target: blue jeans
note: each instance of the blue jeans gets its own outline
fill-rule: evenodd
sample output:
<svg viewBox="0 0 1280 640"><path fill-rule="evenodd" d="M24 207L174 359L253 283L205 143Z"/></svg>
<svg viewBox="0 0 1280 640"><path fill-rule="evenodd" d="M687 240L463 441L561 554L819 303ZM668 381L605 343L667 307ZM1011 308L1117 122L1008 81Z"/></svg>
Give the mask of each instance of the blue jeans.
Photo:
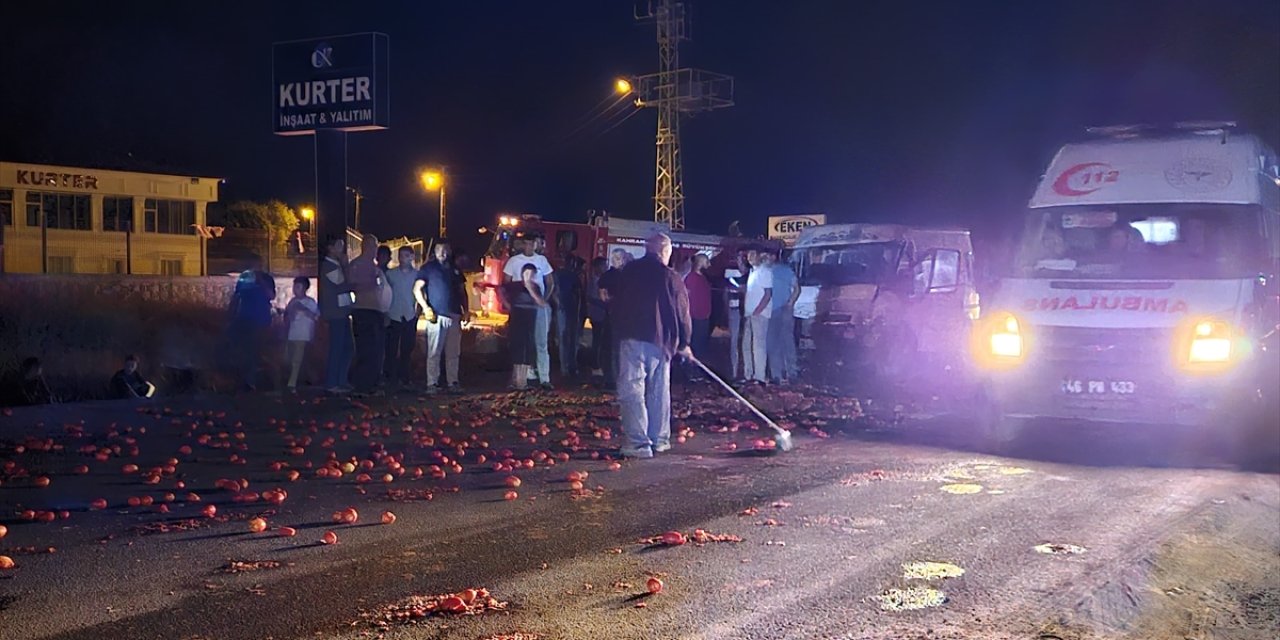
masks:
<svg viewBox="0 0 1280 640"><path fill-rule="evenodd" d="M551 321L551 307L538 307L535 326L535 342L537 353L536 373L540 382L550 384L550 376L549 336Z"/></svg>
<svg viewBox="0 0 1280 640"><path fill-rule="evenodd" d="M670 440L670 360L660 346L651 343L628 339L620 341L619 354L617 392L625 441L620 452L626 456L642 458L653 457L654 448L667 448Z"/></svg>
<svg viewBox="0 0 1280 640"><path fill-rule="evenodd" d="M795 377L797 368L795 340L794 336L795 320L790 308L774 308L772 317L769 319L767 343L767 366L769 373L769 378L774 382Z"/></svg>
<svg viewBox="0 0 1280 640"><path fill-rule="evenodd" d="M345 317L338 319L327 319L328 333L328 353L325 382L327 388L331 389L349 386L349 373L354 351L354 345L350 317Z"/></svg>

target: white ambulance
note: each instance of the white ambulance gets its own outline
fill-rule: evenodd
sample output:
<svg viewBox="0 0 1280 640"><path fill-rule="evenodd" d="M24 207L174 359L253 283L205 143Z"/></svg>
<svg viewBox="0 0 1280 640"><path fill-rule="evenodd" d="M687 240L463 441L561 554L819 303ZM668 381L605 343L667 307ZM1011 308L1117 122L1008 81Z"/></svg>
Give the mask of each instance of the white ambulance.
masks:
<svg viewBox="0 0 1280 640"><path fill-rule="evenodd" d="M985 414L980 435L988 445L1008 445L1029 418L1201 426L1223 431L1223 442L1280 442L1275 396L1280 393L1280 340L1277 336L1280 296L1280 169L1275 152L1254 136L1235 133L1232 123L1189 123L1163 129L1135 126L1090 129L1091 140L1065 145L1052 161L1030 202L1012 275L1003 280L975 330L971 350L983 381Z"/></svg>

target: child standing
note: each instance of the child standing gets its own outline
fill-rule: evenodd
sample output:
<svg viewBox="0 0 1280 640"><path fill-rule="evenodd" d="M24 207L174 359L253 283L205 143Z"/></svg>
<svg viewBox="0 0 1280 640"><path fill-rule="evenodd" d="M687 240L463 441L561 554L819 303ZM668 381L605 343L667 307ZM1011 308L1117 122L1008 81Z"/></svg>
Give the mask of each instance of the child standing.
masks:
<svg viewBox="0 0 1280 640"><path fill-rule="evenodd" d="M296 393L297 380L307 345L314 337L316 321L319 317L319 309L316 301L307 295L310 287L310 280L305 277L296 277L293 286L293 297L285 308L285 317L288 328L286 352L286 359L290 367L290 374L287 385L290 393Z"/></svg>

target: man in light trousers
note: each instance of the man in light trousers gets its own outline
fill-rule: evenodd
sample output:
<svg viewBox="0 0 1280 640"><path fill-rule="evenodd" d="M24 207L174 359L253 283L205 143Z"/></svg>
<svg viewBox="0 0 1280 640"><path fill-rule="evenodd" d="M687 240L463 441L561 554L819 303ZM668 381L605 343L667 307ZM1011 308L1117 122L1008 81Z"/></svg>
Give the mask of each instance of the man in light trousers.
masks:
<svg viewBox="0 0 1280 640"><path fill-rule="evenodd" d="M772 270L766 267L760 251L754 248L748 251L748 261L752 267L748 277L743 306L743 311L746 316L743 337L743 356L744 376L748 382L766 383L767 355L767 339L773 293Z"/></svg>
<svg viewBox="0 0 1280 640"><path fill-rule="evenodd" d="M617 391L625 440L620 452L625 458L648 458L670 449L670 366L674 356L691 357L690 342L692 331L687 292L680 276L668 266L672 251L671 240L666 234L657 234L646 241L646 256L629 264L620 275L621 289L627 293L615 300L617 312L615 329L620 340Z"/></svg>
<svg viewBox="0 0 1280 640"><path fill-rule="evenodd" d="M439 382L440 364L443 356L447 390L460 393L461 387L458 378L462 331L461 323L469 317L468 306L458 272L450 262L451 246L442 240L435 243L432 260L427 262L419 269L414 294L426 317L427 375L427 393L435 393Z"/></svg>

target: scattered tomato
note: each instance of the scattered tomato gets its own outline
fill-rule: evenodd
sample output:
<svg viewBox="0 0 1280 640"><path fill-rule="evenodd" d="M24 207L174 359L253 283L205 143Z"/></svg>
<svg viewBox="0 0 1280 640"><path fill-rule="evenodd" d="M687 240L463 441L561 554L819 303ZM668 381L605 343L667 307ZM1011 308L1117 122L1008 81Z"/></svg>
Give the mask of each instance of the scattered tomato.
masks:
<svg viewBox="0 0 1280 640"><path fill-rule="evenodd" d="M381 520L382 524L392 524L396 521L397 517L393 512L389 511L385 511L382 513Z"/></svg>
<svg viewBox="0 0 1280 640"><path fill-rule="evenodd" d="M658 578L654 577L650 577L646 582L646 587L649 594L657 594L661 592L664 586L662 581Z"/></svg>
<svg viewBox="0 0 1280 640"><path fill-rule="evenodd" d="M321 539L321 543L327 545L332 545L338 543L338 538L337 534L332 531L326 531L323 535Z"/></svg>

